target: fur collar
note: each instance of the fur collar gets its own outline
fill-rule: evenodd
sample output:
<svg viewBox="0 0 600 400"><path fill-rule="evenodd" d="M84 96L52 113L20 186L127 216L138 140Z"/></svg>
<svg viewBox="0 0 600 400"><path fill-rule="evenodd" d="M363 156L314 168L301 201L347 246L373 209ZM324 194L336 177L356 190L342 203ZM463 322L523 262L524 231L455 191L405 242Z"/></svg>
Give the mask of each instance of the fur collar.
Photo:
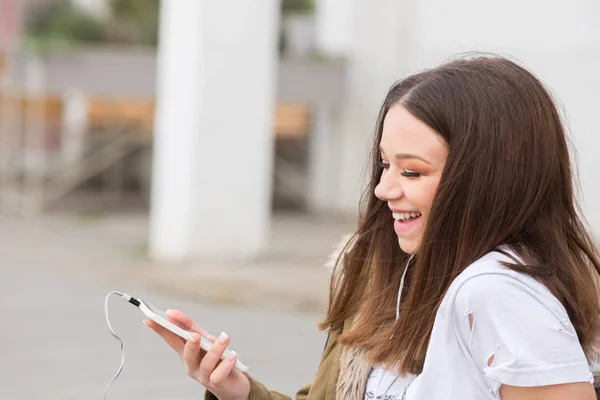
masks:
<svg viewBox="0 0 600 400"><path fill-rule="evenodd" d="M362 349L344 347L342 350L340 358L340 365L339 374L336 386L336 400L363 400L365 395L367 380L372 367L367 358L366 351Z"/></svg>
<svg viewBox="0 0 600 400"><path fill-rule="evenodd" d="M367 357L366 351L362 349L344 347L341 352L339 364L339 374L336 385L335 400L363 400L365 395L367 379L372 367ZM335 247L329 258L325 266L334 274L333 279L337 280L340 274L344 273L343 269L344 255L342 251L352 238L352 235L346 235L342 239ZM335 268L337 260L341 255L339 267ZM350 249L354 244L353 242L349 246Z"/></svg>

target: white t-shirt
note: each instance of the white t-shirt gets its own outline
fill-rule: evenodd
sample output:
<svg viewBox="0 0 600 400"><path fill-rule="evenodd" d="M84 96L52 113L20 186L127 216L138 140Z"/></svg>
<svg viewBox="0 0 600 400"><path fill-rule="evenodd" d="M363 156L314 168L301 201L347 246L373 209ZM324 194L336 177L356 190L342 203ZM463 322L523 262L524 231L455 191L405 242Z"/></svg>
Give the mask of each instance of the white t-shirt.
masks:
<svg viewBox="0 0 600 400"><path fill-rule="evenodd" d="M492 252L471 265L454 280L442 302L437 313L422 373L417 376L411 375L400 377L393 371L387 371L378 366L374 367L368 379L365 396L366 400L496 400L500 398L499 389L502 384L518 386L540 386L576 382L593 382L593 376L575 331L563 306L544 285L527 275L513 271L500 264L501 261L514 262L499 252ZM471 331L469 314L472 316L473 326ZM502 248L514 256L508 249Z"/></svg>

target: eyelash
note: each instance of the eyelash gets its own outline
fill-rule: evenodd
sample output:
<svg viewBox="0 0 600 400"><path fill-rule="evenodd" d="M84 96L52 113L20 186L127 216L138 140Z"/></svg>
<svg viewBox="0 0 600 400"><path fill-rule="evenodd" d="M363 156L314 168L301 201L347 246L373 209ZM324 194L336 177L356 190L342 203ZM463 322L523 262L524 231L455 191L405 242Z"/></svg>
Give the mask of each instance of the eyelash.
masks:
<svg viewBox="0 0 600 400"><path fill-rule="evenodd" d="M421 175L420 173L412 171L406 171L404 168L401 174L401 175L405 177L420 177ZM377 166L381 168L386 169L390 167L390 165L389 163L385 163L382 161L378 161L377 164Z"/></svg>

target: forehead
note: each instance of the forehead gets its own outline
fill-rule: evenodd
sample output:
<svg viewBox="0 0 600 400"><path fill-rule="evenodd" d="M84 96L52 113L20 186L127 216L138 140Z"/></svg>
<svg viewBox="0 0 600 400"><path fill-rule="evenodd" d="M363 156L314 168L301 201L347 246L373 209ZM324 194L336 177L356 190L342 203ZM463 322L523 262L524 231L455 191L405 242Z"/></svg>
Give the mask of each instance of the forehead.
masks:
<svg viewBox="0 0 600 400"><path fill-rule="evenodd" d="M380 145L385 153L391 156L394 153L411 153L432 159L432 161L439 160L447 156L447 146L443 137L430 127L415 117L401 105L394 105L388 112L384 120L382 136Z"/></svg>

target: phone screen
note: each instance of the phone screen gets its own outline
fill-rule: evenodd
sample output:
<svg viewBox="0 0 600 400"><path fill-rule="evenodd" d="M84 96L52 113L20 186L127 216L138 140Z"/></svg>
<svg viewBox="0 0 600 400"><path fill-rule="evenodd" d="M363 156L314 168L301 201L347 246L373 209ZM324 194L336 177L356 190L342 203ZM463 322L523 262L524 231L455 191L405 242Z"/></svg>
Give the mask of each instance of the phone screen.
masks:
<svg viewBox="0 0 600 400"><path fill-rule="evenodd" d="M169 319L165 312L155 307L147 302L140 300L138 300L142 303L150 310L157 315L166 320L169 321Z"/></svg>

